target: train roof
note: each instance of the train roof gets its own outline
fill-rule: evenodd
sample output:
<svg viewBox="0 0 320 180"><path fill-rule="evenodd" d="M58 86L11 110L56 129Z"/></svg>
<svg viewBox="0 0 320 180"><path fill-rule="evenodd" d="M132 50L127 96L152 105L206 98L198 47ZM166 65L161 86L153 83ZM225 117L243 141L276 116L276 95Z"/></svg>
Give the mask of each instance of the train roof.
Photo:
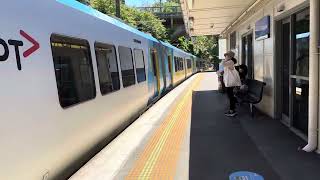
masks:
<svg viewBox="0 0 320 180"><path fill-rule="evenodd" d="M160 41L149 34L147 34L138 30L133 27L130 26L119 20L109 16L96 10L89 6L83 4L75 0L56 0L57 2L69 7L73 8L77 10L92 16L116 26L133 33L152 41L157 42L161 42L163 45L173 49L179 52L189 55L193 57L197 57L176 47L171 44L166 42Z"/></svg>
<svg viewBox="0 0 320 180"><path fill-rule="evenodd" d="M179 51L183 53L188 54L188 53L178 48L167 42L160 41L163 45L173 49L177 51Z"/></svg>
<svg viewBox="0 0 320 180"><path fill-rule="evenodd" d="M150 40L157 42L159 42L157 39L150 35L140 31L128 25L121 21L111 17L96 10L75 0L55 0L58 2L65 5L95 17L104 21L112 24L126 30L136 34Z"/></svg>
<svg viewBox="0 0 320 180"><path fill-rule="evenodd" d="M196 58L196 56L190 53L184 51L178 48L167 42L160 41L163 45L173 49L177 51L179 51L183 53L191 56L195 58Z"/></svg>

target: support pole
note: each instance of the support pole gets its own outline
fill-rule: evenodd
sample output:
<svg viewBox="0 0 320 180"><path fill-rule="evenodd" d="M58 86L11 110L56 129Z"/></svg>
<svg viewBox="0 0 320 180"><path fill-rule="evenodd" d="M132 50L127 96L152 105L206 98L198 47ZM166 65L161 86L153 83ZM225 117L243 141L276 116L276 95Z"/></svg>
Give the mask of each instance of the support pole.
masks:
<svg viewBox="0 0 320 180"><path fill-rule="evenodd" d="M121 18L120 7L120 0L114 0L116 1L115 5L116 3L116 17Z"/></svg>
<svg viewBox="0 0 320 180"><path fill-rule="evenodd" d="M319 60L318 53L319 31L319 0L310 0L310 31L309 54L309 110L308 114L309 118L308 127L308 144L302 149L307 152L311 152L317 149L318 143L318 124L319 112L318 114L319 108Z"/></svg>

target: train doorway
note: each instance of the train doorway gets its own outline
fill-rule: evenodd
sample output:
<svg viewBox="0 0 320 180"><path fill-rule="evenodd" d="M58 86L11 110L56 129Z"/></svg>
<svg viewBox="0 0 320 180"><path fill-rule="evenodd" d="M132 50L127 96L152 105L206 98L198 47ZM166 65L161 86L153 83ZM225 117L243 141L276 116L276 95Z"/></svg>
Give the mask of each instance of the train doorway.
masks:
<svg viewBox="0 0 320 180"><path fill-rule="evenodd" d="M170 55L168 55L167 59L168 63L169 77L169 86L172 87L173 83L173 79L172 64L172 56Z"/></svg>
<svg viewBox="0 0 320 180"><path fill-rule="evenodd" d="M159 95L160 89L160 81L159 66L159 62L157 56L157 51L154 49L152 49L151 52L151 58L153 71L154 79L154 95Z"/></svg>

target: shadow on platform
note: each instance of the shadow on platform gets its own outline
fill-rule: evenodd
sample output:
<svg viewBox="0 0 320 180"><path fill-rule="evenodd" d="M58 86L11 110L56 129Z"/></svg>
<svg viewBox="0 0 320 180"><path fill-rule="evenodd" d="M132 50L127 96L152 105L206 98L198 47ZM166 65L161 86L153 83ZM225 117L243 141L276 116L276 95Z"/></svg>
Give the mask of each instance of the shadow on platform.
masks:
<svg viewBox="0 0 320 180"><path fill-rule="evenodd" d="M297 150L299 146L307 144L278 121L272 119L262 114L256 114L255 119L251 119L247 106L238 108L239 115L234 118L225 117L223 113L227 110L228 104L227 97L216 91L194 91L193 96L190 142L189 180L200 180L212 179L217 180L228 179L229 175L238 171L249 171L257 173L263 176L265 180L277 180L281 179L296 180L318 179L320 176L320 160L319 156L314 153L307 153Z"/></svg>

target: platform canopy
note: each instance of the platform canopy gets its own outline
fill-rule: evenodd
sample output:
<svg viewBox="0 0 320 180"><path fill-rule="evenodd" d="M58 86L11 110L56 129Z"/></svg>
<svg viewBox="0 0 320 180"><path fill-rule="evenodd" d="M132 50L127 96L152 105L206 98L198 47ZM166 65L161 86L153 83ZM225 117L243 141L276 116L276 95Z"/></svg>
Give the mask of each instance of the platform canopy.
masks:
<svg viewBox="0 0 320 180"><path fill-rule="evenodd" d="M180 0L184 16L185 25L188 32L190 36L209 35L221 34L225 29L239 18L246 10L257 2L257 0Z"/></svg>

